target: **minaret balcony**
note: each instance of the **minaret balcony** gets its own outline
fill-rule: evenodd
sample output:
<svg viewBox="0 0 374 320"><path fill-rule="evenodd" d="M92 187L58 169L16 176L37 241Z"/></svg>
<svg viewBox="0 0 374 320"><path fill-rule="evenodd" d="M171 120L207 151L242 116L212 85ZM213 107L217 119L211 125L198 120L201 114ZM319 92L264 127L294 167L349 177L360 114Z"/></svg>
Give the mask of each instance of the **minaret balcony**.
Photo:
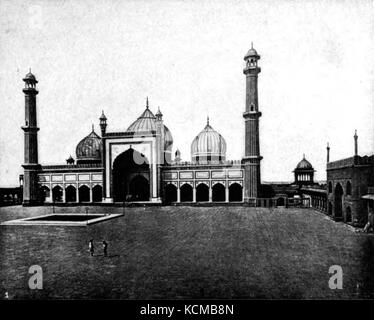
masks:
<svg viewBox="0 0 374 320"><path fill-rule="evenodd" d="M259 111L248 111L250 112L245 112L243 113L243 117L246 119L257 119L262 116L262 113Z"/></svg>

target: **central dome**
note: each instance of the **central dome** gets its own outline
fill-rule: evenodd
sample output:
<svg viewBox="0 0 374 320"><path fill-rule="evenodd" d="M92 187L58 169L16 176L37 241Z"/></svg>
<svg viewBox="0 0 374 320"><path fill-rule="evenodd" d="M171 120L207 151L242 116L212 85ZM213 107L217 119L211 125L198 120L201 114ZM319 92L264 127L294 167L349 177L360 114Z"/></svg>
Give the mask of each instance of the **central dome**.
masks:
<svg viewBox="0 0 374 320"><path fill-rule="evenodd" d="M219 161L224 161L226 158L226 143L223 137L216 131L210 126L208 117L207 123L204 129L196 136L191 145L191 151L192 161L200 162Z"/></svg>
<svg viewBox="0 0 374 320"><path fill-rule="evenodd" d="M127 132L136 133L145 133L145 132L149 133L153 131L156 131L156 118L153 113L149 110L147 105L146 110L139 116L137 120L132 123L127 130Z"/></svg>
<svg viewBox="0 0 374 320"><path fill-rule="evenodd" d="M128 128L126 132L131 133L135 135L138 135L150 133L152 134L156 133L157 127L157 117L150 111L149 106L148 99L147 97L146 108L144 111ZM173 138L171 133L167 126L163 125L164 135L164 150L171 150L173 143ZM161 119L162 117L160 110L158 114Z"/></svg>

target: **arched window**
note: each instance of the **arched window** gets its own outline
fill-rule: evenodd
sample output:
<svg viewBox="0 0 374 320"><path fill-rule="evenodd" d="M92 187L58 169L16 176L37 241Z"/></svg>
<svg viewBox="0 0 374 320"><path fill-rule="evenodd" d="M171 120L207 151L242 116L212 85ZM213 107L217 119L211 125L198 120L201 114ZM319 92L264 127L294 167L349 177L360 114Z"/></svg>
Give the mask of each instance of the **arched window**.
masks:
<svg viewBox="0 0 374 320"><path fill-rule="evenodd" d="M181 186L180 189L181 202L192 202L193 198L193 190L192 186L188 184L185 184Z"/></svg>
<svg viewBox="0 0 374 320"><path fill-rule="evenodd" d="M73 186L69 185L65 190L66 203L67 202L76 202L76 188Z"/></svg>
<svg viewBox="0 0 374 320"><path fill-rule="evenodd" d="M201 183L197 186L196 191L196 201L199 202L204 202L209 201L209 187L203 183Z"/></svg>
<svg viewBox="0 0 374 320"><path fill-rule="evenodd" d="M83 184L80 188L79 186L79 201L82 202L89 202L90 200L90 190L88 186L84 185Z"/></svg>
<svg viewBox="0 0 374 320"><path fill-rule="evenodd" d="M170 183L171 184L167 184L164 191L165 199L165 203L168 204L172 203L177 201L177 187L174 185Z"/></svg>
<svg viewBox="0 0 374 320"><path fill-rule="evenodd" d="M224 185L220 183L216 183L212 188L212 201L215 202L225 201L225 187Z"/></svg>
<svg viewBox="0 0 374 320"><path fill-rule="evenodd" d="M242 201L242 187L241 185L237 183L234 183L230 185L229 190L229 201L232 202L238 201Z"/></svg>
<svg viewBox="0 0 374 320"><path fill-rule="evenodd" d="M351 183L349 180L346 185L346 193L347 195L351 195L352 189Z"/></svg>
<svg viewBox="0 0 374 320"><path fill-rule="evenodd" d="M92 190L92 194L93 202L101 202L102 200L102 187L99 185L95 185L97 186L94 186Z"/></svg>
<svg viewBox="0 0 374 320"><path fill-rule="evenodd" d="M328 192L331 193L332 193L332 184L333 183L329 182L328 187Z"/></svg>
<svg viewBox="0 0 374 320"><path fill-rule="evenodd" d="M52 190L53 201L56 202L62 202L63 200L63 191L61 187L59 186L55 186Z"/></svg>

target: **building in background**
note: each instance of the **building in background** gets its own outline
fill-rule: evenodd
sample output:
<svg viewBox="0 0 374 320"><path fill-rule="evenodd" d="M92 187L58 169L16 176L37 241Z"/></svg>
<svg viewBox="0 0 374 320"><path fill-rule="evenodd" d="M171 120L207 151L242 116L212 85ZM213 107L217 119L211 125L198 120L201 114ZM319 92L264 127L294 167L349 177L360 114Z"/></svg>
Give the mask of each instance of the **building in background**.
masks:
<svg viewBox="0 0 374 320"><path fill-rule="evenodd" d="M341 220L348 223L353 223L354 225L361 226L367 222L368 212L374 208L374 155L368 156L358 156L358 139L357 132L354 133L354 155L348 158L330 162L330 148L328 145L327 154L327 181L328 203L328 214L336 220Z"/></svg>

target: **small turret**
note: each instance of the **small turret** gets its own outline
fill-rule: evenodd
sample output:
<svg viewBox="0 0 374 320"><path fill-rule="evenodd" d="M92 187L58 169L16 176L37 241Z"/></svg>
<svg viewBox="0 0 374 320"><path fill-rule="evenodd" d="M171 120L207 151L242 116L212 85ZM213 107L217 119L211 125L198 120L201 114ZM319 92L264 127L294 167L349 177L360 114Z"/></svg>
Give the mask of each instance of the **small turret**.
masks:
<svg viewBox="0 0 374 320"><path fill-rule="evenodd" d="M158 109L158 110L155 116L157 117L155 118L159 121L162 121L163 114L161 113L160 108L159 106Z"/></svg>
<svg viewBox="0 0 374 320"><path fill-rule="evenodd" d="M177 149L175 153L175 157L174 160L177 164L178 163L181 161L181 153L179 149Z"/></svg>
<svg viewBox="0 0 374 320"><path fill-rule="evenodd" d="M69 165L74 165L75 161L73 157L70 155L68 159L66 159L66 163Z"/></svg>
<svg viewBox="0 0 374 320"><path fill-rule="evenodd" d="M107 119L105 115L103 110L102 109L102 114L99 119L100 120L101 136L103 137L105 135L106 131L107 123Z"/></svg>

